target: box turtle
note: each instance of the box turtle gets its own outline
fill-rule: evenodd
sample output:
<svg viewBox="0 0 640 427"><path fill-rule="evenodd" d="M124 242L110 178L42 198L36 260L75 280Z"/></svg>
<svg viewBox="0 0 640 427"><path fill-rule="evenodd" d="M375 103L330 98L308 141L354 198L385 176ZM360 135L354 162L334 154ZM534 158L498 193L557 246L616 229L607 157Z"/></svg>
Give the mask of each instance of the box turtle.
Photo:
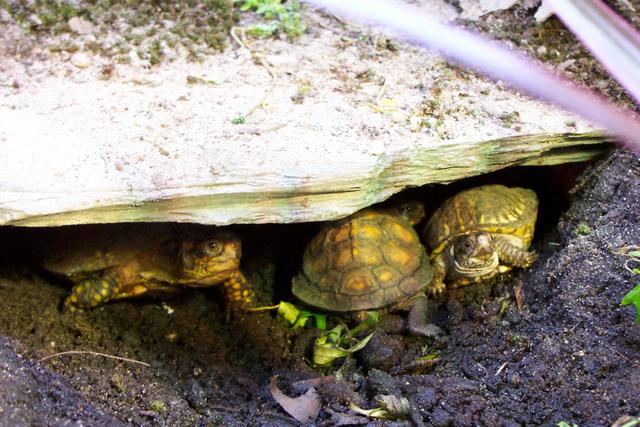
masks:
<svg viewBox="0 0 640 427"><path fill-rule="evenodd" d="M253 294L239 268L241 253L241 243L238 237L231 232L196 226L183 227L179 229L174 226L161 224L115 224L108 226L98 226L66 227L51 236L46 254L42 260L42 266L47 270L70 279L75 285L65 301L66 305L81 308L95 307L110 300L146 295L175 294L185 287L200 287L224 284L228 301L240 305L251 302Z"/></svg>
<svg viewBox="0 0 640 427"><path fill-rule="evenodd" d="M292 293L299 299L310 306L334 312L364 311L386 307L397 309L411 309L409 317L410 332L421 335L432 335L436 326L427 324L427 302L423 292L431 284L433 273L426 251L413 227L424 218L424 207L418 203L407 203L392 209L366 209L341 220L327 223L308 245L304 253L302 272L293 279Z"/></svg>
<svg viewBox="0 0 640 427"><path fill-rule="evenodd" d="M486 185L463 191L446 200L433 214L424 230L424 238L430 248L434 271L434 283L431 289L438 294L445 289L444 280L448 282L449 286L456 287L484 280L515 267L529 267L536 258L536 254L528 250L533 236L538 206L538 200L535 191L522 188L511 188L501 185Z"/></svg>

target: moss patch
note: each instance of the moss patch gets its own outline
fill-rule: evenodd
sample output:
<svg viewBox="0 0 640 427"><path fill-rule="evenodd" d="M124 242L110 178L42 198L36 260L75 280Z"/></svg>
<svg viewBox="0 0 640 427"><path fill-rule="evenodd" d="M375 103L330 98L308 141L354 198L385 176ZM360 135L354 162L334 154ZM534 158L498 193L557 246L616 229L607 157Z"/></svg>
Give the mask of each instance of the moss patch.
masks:
<svg viewBox="0 0 640 427"><path fill-rule="evenodd" d="M149 61L150 65L156 65L167 57L166 52L184 48L192 59L197 59L204 54L223 50L227 43L227 34L237 19L232 0L185 0L173 2L146 0L141 1L121 0L102 0L82 2L46 1L36 2L2 1L0 6L6 10L21 27L38 40L46 40L51 52L85 50L110 58L116 58L118 62L129 62L124 58L132 54ZM77 16L93 24L94 30L88 35L74 34L68 24L69 19Z"/></svg>

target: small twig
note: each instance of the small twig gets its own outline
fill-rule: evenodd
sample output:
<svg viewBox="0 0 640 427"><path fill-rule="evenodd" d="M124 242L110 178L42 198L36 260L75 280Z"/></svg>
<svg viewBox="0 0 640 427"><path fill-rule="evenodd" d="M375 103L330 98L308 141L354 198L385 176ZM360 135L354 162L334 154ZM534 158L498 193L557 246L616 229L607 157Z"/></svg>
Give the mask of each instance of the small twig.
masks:
<svg viewBox="0 0 640 427"><path fill-rule="evenodd" d="M234 41L240 45L243 48L247 50L251 53L251 50L247 45L244 40L244 28L235 26L231 29L230 34ZM239 31L242 36L243 37L237 36Z"/></svg>
<svg viewBox="0 0 640 427"><path fill-rule="evenodd" d="M609 347L617 354L628 362L632 361L631 360L617 350L612 346Z"/></svg>
<svg viewBox="0 0 640 427"><path fill-rule="evenodd" d="M626 260L624 264L624 268L633 274L637 274L636 273L630 266L629 268L629 262L640 262L637 258L630 258Z"/></svg>
<svg viewBox="0 0 640 427"><path fill-rule="evenodd" d="M276 131L287 126L289 124L287 123L281 123L271 127L260 130L259 133L261 135L270 132Z"/></svg>
<svg viewBox="0 0 640 427"><path fill-rule="evenodd" d="M634 245L627 245L613 250L610 249L610 253L611 252L618 255L622 255L628 257L633 257L627 253L637 250L640 250L640 246Z"/></svg>
<svg viewBox="0 0 640 427"><path fill-rule="evenodd" d="M278 309L280 306L280 304L276 304L278 305L271 306L267 306L257 307L247 308L247 311L252 312L268 311Z"/></svg>
<svg viewBox="0 0 640 427"><path fill-rule="evenodd" d="M375 99L376 104L379 104L387 88L387 83L386 79L385 79Z"/></svg>
<svg viewBox="0 0 640 427"><path fill-rule="evenodd" d="M254 59L258 60L260 65L261 65L267 70L271 77L271 83L269 87L263 96L258 103L245 114L244 117L247 118L252 115L255 111L263 106L267 98L269 98L276 87L276 76L274 70L268 65L260 58L254 54Z"/></svg>
<svg viewBox="0 0 640 427"><path fill-rule="evenodd" d="M570 332L574 332L577 327L580 326L583 322L581 319L580 321L576 323L573 327L569 329Z"/></svg>
<svg viewBox="0 0 640 427"><path fill-rule="evenodd" d="M64 355L77 354L88 354L96 356L100 356L113 359L142 365L146 367L151 367L148 363L128 358L110 355L108 354L90 351L81 351L77 350L75 351L68 351L56 353L47 356L40 359L39 362L42 362L52 358Z"/></svg>
<svg viewBox="0 0 640 427"><path fill-rule="evenodd" d="M495 374L494 375L494 376L498 376L504 369L508 364L508 362L504 362L499 368Z"/></svg>
<svg viewBox="0 0 640 427"><path fill-rule="evenodd" d="M257 104L248 111L244 116L246 118L250 117L258 108L262 107L268 97L270 97L276 86L276 74L272 67L265 63L260 55L254 50L249 47L245 40L245 30L241 27L233 27L230 32L231 36L239 45L250 53L254 63L263 66L267 71L271 77L271 83L264 95Z"/></svg>

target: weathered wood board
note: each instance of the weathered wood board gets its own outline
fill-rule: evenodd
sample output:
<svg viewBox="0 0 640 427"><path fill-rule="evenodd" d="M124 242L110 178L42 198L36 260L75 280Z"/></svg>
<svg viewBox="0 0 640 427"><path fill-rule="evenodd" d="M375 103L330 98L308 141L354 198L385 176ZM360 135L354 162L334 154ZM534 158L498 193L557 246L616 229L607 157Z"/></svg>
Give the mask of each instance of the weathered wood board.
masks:
<svg viewBox="0 0 640 427"><path fill-rule="evenodd" d="M248 174L211 185L207 184L185 188L130 189L126 191L66 192L18 192L0 191L2 206L0 217L4 224L31 226L146 221L173 221L223 225L233 223L268 223L328 220L343 216L380 201L408 187L432 183L445 183L515 165L547 165L587 160L607 149L610 143L608 138L598 133L542 135L541 134L462 144L458 143L443 144L370 156L359 159L337 157L331 164L310 164L270 172L248 169ZM18 206L30 206L31 212L18 210Z"/></svg>
<svg viewBox="0 0 640 427"><path fill-rule="evenodd" d="M400 43L392 49L380 48L386 43L362 43L328 21L291 43L285 40L251 40L251 49L235 44L221 54L208 56L200 63L189 62L178 56L155 67L138 63L113 65L108 59L86 52L85 68L78 68L64 54L23 58L0 55L0 225L49 226L68 224L149 221L172 221L214 224L318 221L341 217L386 198L405 188L430 183L443 183L517 164L549 164L585 160L600 152L607 137L583 133L595 130L591 124L572 115L523 96L503 86L451 66L432 52ZM115 67L106 80L99 78L104 65Z"/></svg>

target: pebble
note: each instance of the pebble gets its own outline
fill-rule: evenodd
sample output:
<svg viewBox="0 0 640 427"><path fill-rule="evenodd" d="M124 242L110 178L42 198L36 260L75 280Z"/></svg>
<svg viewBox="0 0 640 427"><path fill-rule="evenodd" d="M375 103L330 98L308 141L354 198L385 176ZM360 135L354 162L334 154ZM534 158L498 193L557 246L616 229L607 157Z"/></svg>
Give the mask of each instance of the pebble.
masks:
<svg viewBox="0 0 640 427"><path fill-rule="evenodd" d="M207 400L205 391L197 381L191 380L186 388L184 396L190 407L196 410L201 410L206 409L207 404Z"/></svg>
<svg viewBox="0 0 640 427"><path fill-rule="evenodd" d="M367 350L359 353L358 356L361 360L362 364L368 369L378 369L382 371L390 371L399 364L402 355L405 349L402 341L395 337L387 334L382 331L376 331L366 348Z"/></svg>
<svg viewBox="0 0 640 427"><path fill-rule="evenodd" d="M77 67L80 68L86 68L90 66L92 62L91 57L87 54L83 52L77 52L72 55L71 59L71 63Z"/></svg>
<svg viewBox="0 0 640 427"><path fill-rule="evenodd" d="M298 58L294 56L285 54L273 54L265 56L265 61L270 65L277 68L295 67L298 63Z"/></svg>
<svg viewBox="0 0 640 427"><path fill-rule="evenodd" d="M80 17L71 17L67 23L70 29L76 33L82 35L84 35L92 33L94 27L92 23Z"/></svg>
<svg viewBox="0 0 640 427"><path fill-rule="evenodd" d="M431 414L430 420L432 425L435 427L445 427L450 426L453 422L453 417L445 410L441 408L436 408Z"/></svg>

